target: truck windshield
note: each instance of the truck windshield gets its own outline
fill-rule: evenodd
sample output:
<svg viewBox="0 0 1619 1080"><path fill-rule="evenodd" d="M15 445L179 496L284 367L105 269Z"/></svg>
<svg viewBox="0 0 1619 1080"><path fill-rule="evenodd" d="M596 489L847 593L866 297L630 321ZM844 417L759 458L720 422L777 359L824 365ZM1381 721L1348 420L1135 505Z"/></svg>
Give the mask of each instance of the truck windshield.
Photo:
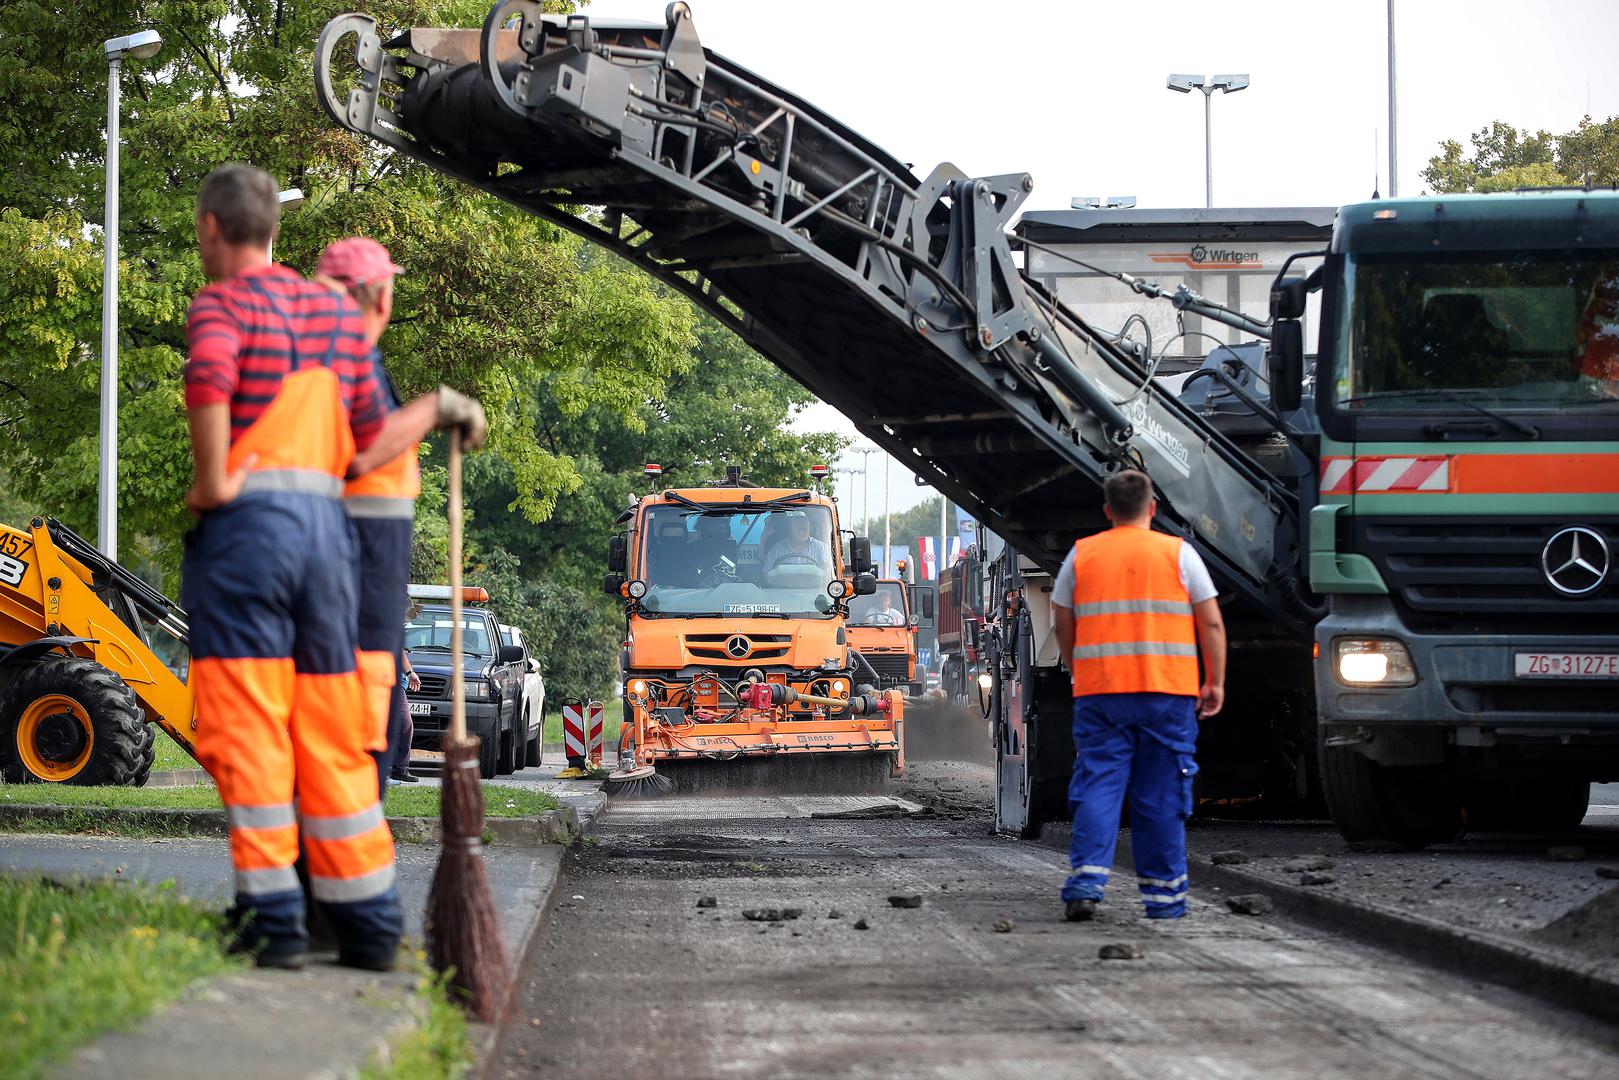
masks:
<svg viewBox="0 0 1619 1080"><path fill-rule="evenodd" d="M700 512L684 506L657 506L650 509L643 524L643 572L648 589L641 606L649 614L709 615L828 616L834 608L826 586L837 576L831 515L827 507L807 505L786 509Z"/></svg>
<svg viewBox="0 0 1619 1080"><path fill-rule="evenodd" d="M1336 354L1334 358L1334 399L1351 411L1405 412L1455 408L1464 403L1493 410L1578 411L1619 409L1619 252L1530 252L1449 254L1441 261L1429 256L1362 256L1346 259Z"/></svg>
<svg viewBox="0 0 1619 1080"><path fill-rule="evenodd" d="M876 593L852 598L849 604L849 626L903 626L906 622L900 584L879 581Z"/></svg>
<svg viewBox="0 0 1619 1080"><path fill-rule="evenodd" d="M405 650L410 651L420 650L449 652L451 647L452 615L448 609L423 609L407 619L405 626ZM493 655L486 621L482 617L463 614L463 651L468 656L487 657Z"/></svg>

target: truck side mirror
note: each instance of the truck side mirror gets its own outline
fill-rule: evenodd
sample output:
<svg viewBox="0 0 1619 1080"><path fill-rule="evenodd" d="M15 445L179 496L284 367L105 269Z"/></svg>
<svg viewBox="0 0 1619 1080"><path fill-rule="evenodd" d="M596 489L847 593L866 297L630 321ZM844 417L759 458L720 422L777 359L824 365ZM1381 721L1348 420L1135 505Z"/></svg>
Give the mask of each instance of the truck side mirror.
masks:
<svg viewBox="0 0 1619 1080"><path fill-rule="evenodd" d="M849 542L850 559L852 572L856 574L870 574L874 568L871 556L870 539L865 537L852 537Z"/></svg>
<svg viewBox="0 0 1619 1080"><path fill-rule="evenodd" d="M1271 402L1276 411L1284 413L1298 409L1301 405L1303 377L1303 325L1296 319L1281 319L1273 323L1269 354L1269 377Z"/></svg>
<svg viewBox="0 0 1619 1080"><path fill-rule="evenodd" d="M868 571L857 573L854 577L854 589L855 595L873 595L877 590L877 580L874 574Z"/></svg>
<svg viewBox="0 0 1619 1080"><path fill-rule="evenodd" d="M502 664L521 663L527 659L526 649L519 645L502 645L499 650L497 661Z"/></svg>
<svg viewBox="0 0 1619 1080"><path fill-rule="evenodd" d="M920 616L920 625L931 625L935 612L934 587L927 585L911 585L909 587L910 602L913 612Z"/></svg>
<svg viewBox="0 0 1619 1080"><path fill-rule="evenodd" d="M621 597L621 591L626 579L622 573L612 573L605 576L602 584L603 592L610 596Z"/></svg>
<svg viewBox="0 0 1619 1080"><path fill-rule="evenodd" d="M1270 295L1270 314L1273 322L1284 320L1297 320L1302 318L1305 312L1307 289L1307 279L1300 277L1288 277L1280 280L1272 289Z"/></svg>
<svg viewBox="0 0 1619 1080"><path fill-rule="evenodd" d="M931 622L935 615L935 595L932 587L921 591L921 613L925 621Z"/></svg>
<svg viewBox="0 0 1619 1080"><path fill-rule="evenodd" d="M608 570L616 574L623 574L627 568L627 537L621 534L609 537Z"/></svg>

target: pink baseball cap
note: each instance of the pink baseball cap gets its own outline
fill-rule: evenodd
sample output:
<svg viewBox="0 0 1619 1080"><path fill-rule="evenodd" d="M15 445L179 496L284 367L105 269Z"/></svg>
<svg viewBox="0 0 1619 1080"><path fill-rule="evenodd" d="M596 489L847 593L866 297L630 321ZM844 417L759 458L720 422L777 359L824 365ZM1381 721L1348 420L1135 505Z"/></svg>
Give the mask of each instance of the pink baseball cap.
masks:
<svg viewBox="0 0 1619 1080"><path fill-rule="evenodd" d="M316 274L326 276L350 286L379 281L403 272L403 268L393 262L386 248L376 241L363 237L350 237L332 243L322 252L316 268Z"/></svg>

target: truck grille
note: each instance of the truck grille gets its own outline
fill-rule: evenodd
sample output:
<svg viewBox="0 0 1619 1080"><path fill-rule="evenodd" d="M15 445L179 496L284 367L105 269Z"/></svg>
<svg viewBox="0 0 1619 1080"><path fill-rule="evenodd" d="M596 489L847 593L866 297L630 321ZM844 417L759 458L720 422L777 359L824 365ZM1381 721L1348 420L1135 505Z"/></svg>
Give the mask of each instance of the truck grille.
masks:
<svg viewBox="0 0 1619 1080"><path fill-rule="evenodd" d="M779 659L787 655L792 639L790 635L740 634L691 634L686 637L686 649L693 657L737 663L749 663ZM729 654L726 643L737 637L746 639L751 650L741 657Z"/></svg>
<svg viewBox="0 0 1619 1080"><path fill-rule="evenodd" d="M861 653L863 657L877 673L884 688L905 683L907 679L908 659L905 654L873 654ZM862 672L856 664L856 681Z"/></svg>
<svg viewBox="0 0 1619 1080"><path fill-rule="evenodd" d="M1610 561L1619 561L1619 519L1468 518L1351 518L1351 550L1371 557L1399 604L1418 621L1477 622L1497 632L1565 634L1612 632L1619 614L1619 566L1610 565L1608 579L1590 596L1575 598L1561 596L1548 585L1540 565L1545 542L1570 523L1584 525L1602 533L1609 543Z"/></svg>

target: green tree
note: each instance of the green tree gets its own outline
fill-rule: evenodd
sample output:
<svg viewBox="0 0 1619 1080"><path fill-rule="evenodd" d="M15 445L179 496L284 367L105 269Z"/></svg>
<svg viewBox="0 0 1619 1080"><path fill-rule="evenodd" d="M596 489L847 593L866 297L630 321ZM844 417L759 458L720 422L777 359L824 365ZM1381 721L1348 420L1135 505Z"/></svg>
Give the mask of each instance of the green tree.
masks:
<svg viewBox="0 0 1619 1080"><path fill-rule="evenodd" d="M1610 185L1619 181L1619 116L1596 124L1587 115L1575 130L1561 135L1520 130L1500 120L1470 135L1471 150L1465 150L1459 141L1443 141L1440 153L1431 158L1421 177L1435 193L1486 192L1576 184Z"/></svg>
<svg viewBox="0 0 1619 1080"><path fill-rule="evenodd" d="M194 247L192 220L196 186L213 166L235 160L254 162L307 195L303 207L287 216L276 249L277 259L307 270L327 242L358 232L382 241L406 269L396 289L395 323L382 343L390 369L408 395L445 381L481 396L491 415L491 450L514 479L514 504L532 519L542 519L584 481L571 462L536 438L541 400L561 418L594 408L630 427L643 422L640 407L691 362L693 309L651 280L553 226L338 130L319 112L311 88L312 47L320 26L343 5L259 0L118 0L85 8L43 2L0 6L0 82L9 93L0 121L0 242L10 257L0 290L0 461L16 487L14 496L92 535L97 478L103 134L105 65L99 42L133 26L154 26L167 44L158 59L127 64L124 73L120 311L120 515L126 547L173 571L186 518L180 500L191 475L180 385L186 308L203 279ZM487 0L380 0L367 6L384 28L419 24L476 25L487 11Z"/></svg>

